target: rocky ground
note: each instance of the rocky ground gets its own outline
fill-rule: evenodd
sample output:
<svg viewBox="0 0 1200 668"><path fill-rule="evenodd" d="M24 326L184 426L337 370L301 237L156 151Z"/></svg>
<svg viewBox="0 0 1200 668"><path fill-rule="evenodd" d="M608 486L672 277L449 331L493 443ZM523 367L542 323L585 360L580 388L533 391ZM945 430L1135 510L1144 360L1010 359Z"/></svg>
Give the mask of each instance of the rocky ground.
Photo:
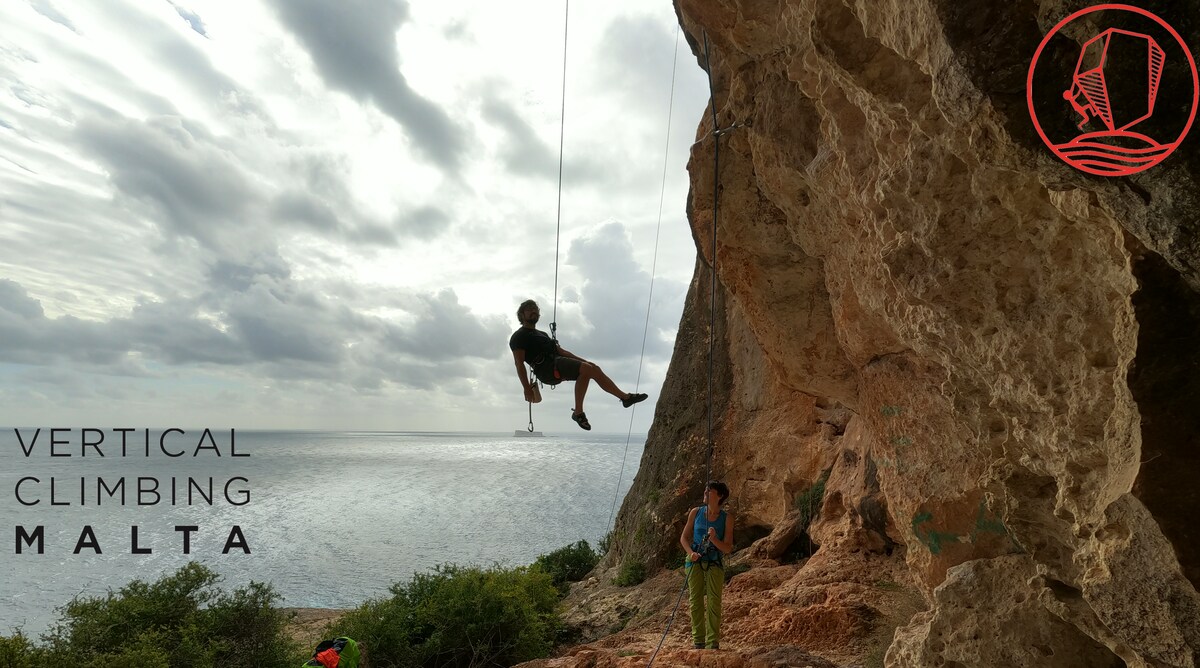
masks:
<svg viewBox="0 0 1200 668"><path fill-rule="evenodd" d="M293 616L287 626L288 635L303 647L314 647L321 640L326 638L324 632L327 626L341 618L348 610L315 608L285 608L284 613Z"/></svg>
<svg viewBox="0 0 1200 668"><path fill-rule="evenodd" d="M555 658L522 664L523 668L576 668L644 666L662 642L654 661L655 666L706 666L726 668L785 666L820 668L883 666L883 655L896 629L925 607L925 602L893 560L873 557L868 554L820 556L798 563L786 564L743 556L729 564L731 572L750 567L729 580L724 593L721 650L693 650L686 594L682 597L682 571L664 570L638 587L619 587L610 583L614 573L602 573L574 587L564 604L567 623L581 632L581 644L565 649Z"/></svg>

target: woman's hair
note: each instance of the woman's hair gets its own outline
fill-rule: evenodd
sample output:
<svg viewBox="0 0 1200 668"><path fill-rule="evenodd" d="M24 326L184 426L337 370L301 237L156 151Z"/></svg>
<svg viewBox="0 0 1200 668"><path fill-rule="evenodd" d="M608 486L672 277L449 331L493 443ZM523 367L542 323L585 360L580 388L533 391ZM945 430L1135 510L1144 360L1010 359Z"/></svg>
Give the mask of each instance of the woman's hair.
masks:
<svg viewBox="0 0 1200 668"><path fill-rule="evenodd" d="M533 299L528 299L520 304L516 314L519 322L523 323L522 315L527 310L531 308L538 309L538 304Z"/></svg>
<svg viewBox="0 0 1200 668"><path fill-rule="evenodd" d="M719 497L719 505L723 505L729 497L730 493L728 486L723 482L714 480L707 483L705 489L711 489L717 492Z"/></svg>

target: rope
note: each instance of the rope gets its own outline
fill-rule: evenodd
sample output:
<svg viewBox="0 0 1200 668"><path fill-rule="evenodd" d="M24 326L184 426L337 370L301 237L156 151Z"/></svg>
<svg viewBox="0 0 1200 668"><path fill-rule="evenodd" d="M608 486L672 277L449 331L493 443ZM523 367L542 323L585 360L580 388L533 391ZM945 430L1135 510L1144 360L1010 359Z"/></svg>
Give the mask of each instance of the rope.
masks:
<svg viewBox="0 0 1200 668"><path fill-rule="evenodd" d="M715 445L713 415L713 381L715 330L715 312L717 280L717 223L719 207L719 159L720 133L717 132L719 126L713 84L709 42L706 30L704 34L705 60L709 86L714 136L713 213L710 296L710 322L709 335L707 404L709 443L707 462L706 482L711 479L713 453Z"/></svg>
<svg viewBox="0 0 1200 668"><path fill-rule="evenodd" d="M559 271L559 263L561 232L561 221L564 143L565 135L565 95L567 79L567 58L569 15L569 0L565 0L564 9L564 27L562 79L560 113L560 142L557 195L555 265L554 284L554 299L552 319L549 326L552 340L557 344L557 302ZM529 402L529 421L528 430L533 433L534 429L532 415L532 402Z"/></svg>
<svg viewBox="0 0 1200 668"><path fill-rule="evenodd" d="M684 584L680 591L669 619L666 627L657 647L650 657L647 668L651 667L668 634L681 601L684 593L687 589L687 583L686 578Z"/></svg>
<svg viewBox="0 0 1200 668"><path fill-rule="evenodd" d="M713 126L714 156L713 213L710 296L710 321L708 355L708 386L707 391L708 443L706 482L711 479L713 454L715 445L713 413L713 374L714 362L717 267L717 228L719 205L719 147L721 135L739 126L737 123L728 128L721 130L719 125L714 92L709 42L706 31L703 32L704 44L705 66L708 78ZM672 611L658 646L651 656L647 664L647 668L652 668L653 663L670 629L679 607L683 593L687 588L686 580Z"/></svg>
<svg viewBox="0 0 1200 668"><path fill-rule="evenodd" d="M560 116L560 146L558 178L555 267L554 290L554 303L552 319L550 326L552 340L557 342L556 333L558 281L559 275L559 256L561 233L561 223L563 168L563 164L565 129L565 96L567 77L567 56L569 13L569 0L566 0L564 7L564 25L562 85Z"/></svg>
<svg viewBox="0 0 1200 668"><path fill-rule="evenodd" d="M533 419L532 410L533 401L528 402L529 413L528 432L533 433L535 430ZM531 368L530 373L530 383L536 390L538 380Z"/></svg>
<svg viewBox="0 0 1200 668"><path fill-rule="evenodd" d="M665 194L665 186L669 161L669 152L673 111L673 103L678 57L678 49L681 27L677 25L677 29L673 62L666 134L662 180L652 266L650 288L646 310L645 323L635 387L635 394L640 387L640 380L648 332L656 272L657 256ZM636 410L636 404L631 411L626 443L609 519L606 526L612 525L630 444L633 423Z"/></svg>

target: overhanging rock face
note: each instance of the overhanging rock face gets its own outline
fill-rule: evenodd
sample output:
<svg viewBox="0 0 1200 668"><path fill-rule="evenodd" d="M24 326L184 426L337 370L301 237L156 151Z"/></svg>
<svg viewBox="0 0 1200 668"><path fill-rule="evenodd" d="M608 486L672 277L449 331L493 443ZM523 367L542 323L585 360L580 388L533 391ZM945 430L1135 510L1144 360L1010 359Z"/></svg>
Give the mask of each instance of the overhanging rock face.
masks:
<svg viewBox="0 0 1200 668"><path fill-rule="evenodd" d="M930 606L902 625L886 654L888 666L1194 666L1200 641L1200 545L1198 477L1200 467L1200 193L1194 137L1161 166L1132 178L1105 179L1074 172L1048 153L1029 126L1023 87L1030 56L1049 27L1079 7L1050 1L1001 3L961 0L742 0L676 0L680 19L702 66L707 35L720 125L746 124L716 139L706 112L691 156L690 220L701 258L641 471L619 517L613 557L664 563L674 548L681 516L697 498L706 463L705 354L715 337L716 474L731 483L739 525L761 540L743 554L776 561L795 534L794 499L828 471L823 509L806 534L821 547L813 561L827 582L846 556L867 553L903 562ZM714 147L721 141L717 331L708 333ZM1163 14L1184 35L1198 34L1181 10L1175 15Z"/></svg>

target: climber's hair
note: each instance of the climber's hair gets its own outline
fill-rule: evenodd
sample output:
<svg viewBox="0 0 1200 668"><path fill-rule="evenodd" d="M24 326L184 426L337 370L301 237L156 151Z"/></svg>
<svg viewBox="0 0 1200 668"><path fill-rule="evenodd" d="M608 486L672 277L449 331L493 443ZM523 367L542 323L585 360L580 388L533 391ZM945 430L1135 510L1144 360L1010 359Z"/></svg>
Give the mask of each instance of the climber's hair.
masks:
<svg viewBox="0 0 1200 668"><path fill-rule="evenodd" d="M729 487L723 482L714 480L707 483L705 488L706 490L710 489L716 491L719 497L719 505L723 505L727 500L730 494Z"/></svg>
<svg viewBox="0 0 1200 668"><path fill-rule="evenodd" d="M523 315L527 309L540 309L536 301L532 299L528 299L521 303L518 308L516 314L519 322L524 324Z"/></svg>

